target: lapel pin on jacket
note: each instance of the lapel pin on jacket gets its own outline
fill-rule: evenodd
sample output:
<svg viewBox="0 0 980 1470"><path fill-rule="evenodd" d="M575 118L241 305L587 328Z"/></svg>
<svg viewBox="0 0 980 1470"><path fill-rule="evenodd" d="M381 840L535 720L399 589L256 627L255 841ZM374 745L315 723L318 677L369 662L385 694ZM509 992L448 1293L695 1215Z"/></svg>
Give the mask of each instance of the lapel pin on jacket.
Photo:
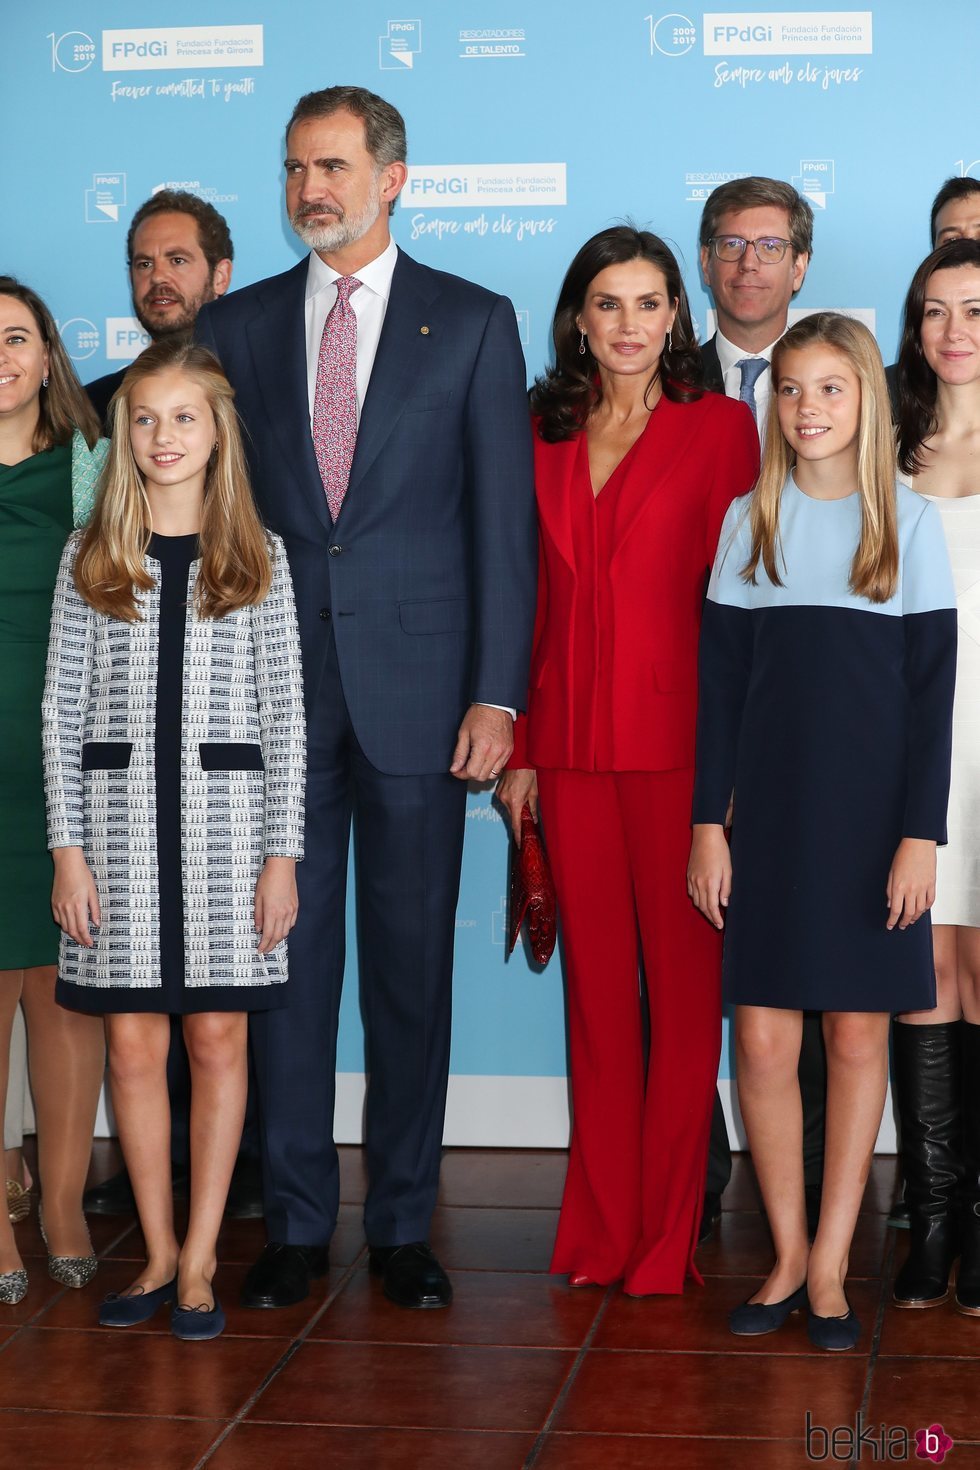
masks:
<svg viewBox="0 0 980 1470"><path fill-rule="evenodd" d="M428 325L422 325L420 328L420 335L426 336L430 334L430 329Z"/></svg>

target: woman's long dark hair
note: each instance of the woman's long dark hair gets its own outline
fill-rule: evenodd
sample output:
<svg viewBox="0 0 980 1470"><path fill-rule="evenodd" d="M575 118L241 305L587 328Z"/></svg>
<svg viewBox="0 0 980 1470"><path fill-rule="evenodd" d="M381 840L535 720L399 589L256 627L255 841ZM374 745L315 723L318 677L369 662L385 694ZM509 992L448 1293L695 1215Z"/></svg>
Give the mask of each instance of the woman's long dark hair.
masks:
<svg viewBox="0 0 980 1470"><path fill-rule="evenodd" d="M900 468L912 476L926 467L921 451L924 441L936 433L938 426L936 407L938 381L922 350L921 335L928 280L935 271L968 267L980 268L980 242L969 238L950 241L936 249L923 261L914 274L905 300L902 335L897 367L898 413L898 456Z"/></svg>
<svg viewBox="0 0 980 1470"><path fill-rule="evenodd" d="M663 272L670 301L678 303L668 348L665 344L657 374L665 396L673 401L686 403L702 396L702 369L688 302L677 259L663 240L649 231L641 231L630 225L619 225L597 233L582 246L571 263L561 286L553 322L554 363L534 384L530 394L531 411L539 418L538 432L545 442L561 442L582 429L602 397L596 361L587 345L584 355L579 350L581 335L575 319L582 313L590 283L607 267L642 258Z"/></svg>
<svg viewBox="0 0 980 1470"><path fill-rule="evenodd" d="M99 421L84 389L79 382L50 310L36 292L11 276L0 275L0 295L14 299L33 316L48 354L49 364L48 386L42 388L39 398L39 414L32 445L34 453L70 443L74 430L80 430L91 450L100 435Z"/></svg>

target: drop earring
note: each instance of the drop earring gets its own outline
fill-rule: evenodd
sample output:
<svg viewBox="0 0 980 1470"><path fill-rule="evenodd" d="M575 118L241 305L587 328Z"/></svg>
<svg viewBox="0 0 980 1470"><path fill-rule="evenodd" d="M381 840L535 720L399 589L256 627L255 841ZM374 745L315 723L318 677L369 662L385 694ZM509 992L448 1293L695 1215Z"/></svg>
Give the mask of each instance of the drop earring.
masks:
<svg viewBox="0 0 980 1470"><path fill-rule="evenodd" d="M580 355L586 355L586 335L583 330L580 333L580 343L578 349Z"/></svg>
<svg viewBox="0 0 980 1470"><path fill-rule="evenodd" d="M668 328L665 339L664 350L669 353L672 349L672 339L671 330Z"/></svg>
<svg viewBox="0 0 980 1470"><path fill-rule="evenodd" d="M49 377L45 374L42 379L42 388L47 388L49 383Z"/></svg>

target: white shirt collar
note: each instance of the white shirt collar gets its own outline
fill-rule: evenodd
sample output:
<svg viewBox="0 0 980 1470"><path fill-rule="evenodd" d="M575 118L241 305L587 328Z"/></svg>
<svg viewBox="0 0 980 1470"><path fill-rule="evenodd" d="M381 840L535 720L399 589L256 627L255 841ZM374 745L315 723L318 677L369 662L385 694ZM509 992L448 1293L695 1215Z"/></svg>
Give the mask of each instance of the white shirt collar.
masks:
<svg viewBox="0 0 980 1470"><path fill-rule="evenodd" d="M367 288L387 302L390 292L393 273L399 249L391 237L386 249L377 257L356 272L357 279ZM341 275L324 262L315 251L310 253L306 289L307 301L328 287L332 287Z"/></svg>
<svg viewBox="0 0 980 1470"><path fill-rule="evenodd" d="M721 371L723 376L729 372L739 362L746 358L763 358L771 362L772 354L778 338L760 352L748 352L729 341L722 333L720 329L716 329L716 345Z"/></svg>

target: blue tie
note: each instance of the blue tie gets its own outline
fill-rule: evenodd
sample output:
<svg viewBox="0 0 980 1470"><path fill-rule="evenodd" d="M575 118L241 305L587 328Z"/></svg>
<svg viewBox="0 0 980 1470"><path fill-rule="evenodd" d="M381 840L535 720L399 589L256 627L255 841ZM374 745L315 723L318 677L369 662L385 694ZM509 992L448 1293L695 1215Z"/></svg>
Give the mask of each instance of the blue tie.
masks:
<svg viewBox="0 0 980 1470"><path fill-rule="evenodd" d="M768 369L770 365L768 361L762 357L740 359L735 365L741 370L741 383L739 393L739 400L748 404L755 419L757 419L757 406L755 394L755 386L762 373Z"/></svg>

